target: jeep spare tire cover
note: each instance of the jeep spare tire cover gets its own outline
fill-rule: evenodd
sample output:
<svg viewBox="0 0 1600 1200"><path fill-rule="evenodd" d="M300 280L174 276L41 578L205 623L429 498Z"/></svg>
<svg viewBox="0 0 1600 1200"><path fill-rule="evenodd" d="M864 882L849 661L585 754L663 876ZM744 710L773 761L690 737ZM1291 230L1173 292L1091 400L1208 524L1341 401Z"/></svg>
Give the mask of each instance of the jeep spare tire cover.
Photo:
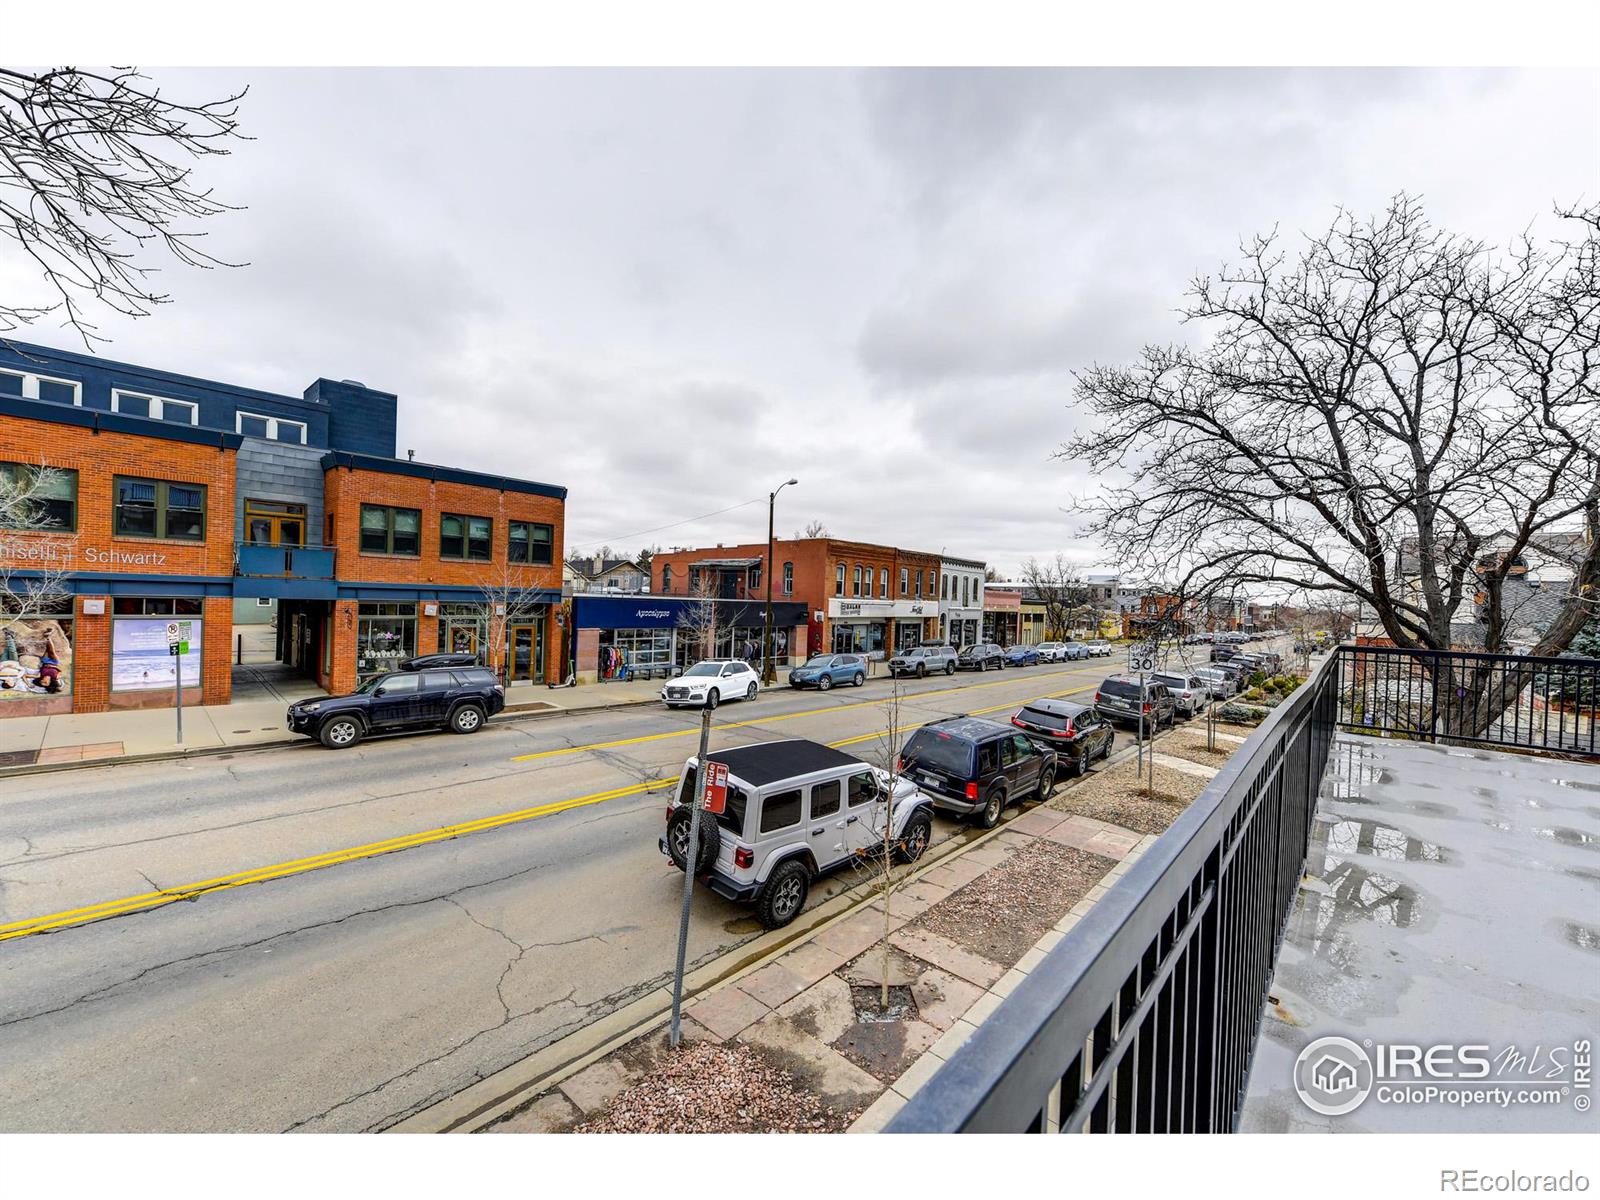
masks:
<svg viewBox="0 0 1600 1200"><path fill-rule="evenodd" d="M693 873L699 875L709 871L715 862L719 850L720 838L716 818L711 814L702 812L699 827L699 840ZM680 806L674 812L668 823L666 840L670 857L679 870L685 868L684 858L693 814L691 808Z"/></svg>

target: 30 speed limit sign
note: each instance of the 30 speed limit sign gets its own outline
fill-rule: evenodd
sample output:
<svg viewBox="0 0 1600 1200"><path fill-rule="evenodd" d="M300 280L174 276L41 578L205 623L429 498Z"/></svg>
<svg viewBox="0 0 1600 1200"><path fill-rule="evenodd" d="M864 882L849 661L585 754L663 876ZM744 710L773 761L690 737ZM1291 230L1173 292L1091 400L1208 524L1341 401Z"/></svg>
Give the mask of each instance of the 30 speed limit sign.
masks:
<svg viewBox="0 0 1600 1200"><path fill-rule="evenodd" d="M1154 670L1156 666L1156 654L1155 647L1147 644L1128 647L1128 666L1130 671L1139 672L1149 672Z"/></svg>

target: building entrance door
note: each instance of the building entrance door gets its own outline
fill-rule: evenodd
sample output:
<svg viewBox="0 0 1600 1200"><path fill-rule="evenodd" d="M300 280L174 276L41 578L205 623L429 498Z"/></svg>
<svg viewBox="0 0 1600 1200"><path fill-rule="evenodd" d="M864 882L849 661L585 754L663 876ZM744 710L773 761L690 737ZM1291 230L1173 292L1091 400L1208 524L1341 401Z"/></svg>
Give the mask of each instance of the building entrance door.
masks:
<svg viewBox="0 0 1600 1200"><path fill-rule="evenodd" d="M301 504L247 499L244 505L246 540L249 544L294 547L305 545L306 507Z"/></svg>
<svg viewBox="0 0 1600 1200"><path fill-rule="evenodd" d="M511 624L508 633L510 643L509 682L535 682L543 678L543 648L542 625L529 623Z"/></svg>

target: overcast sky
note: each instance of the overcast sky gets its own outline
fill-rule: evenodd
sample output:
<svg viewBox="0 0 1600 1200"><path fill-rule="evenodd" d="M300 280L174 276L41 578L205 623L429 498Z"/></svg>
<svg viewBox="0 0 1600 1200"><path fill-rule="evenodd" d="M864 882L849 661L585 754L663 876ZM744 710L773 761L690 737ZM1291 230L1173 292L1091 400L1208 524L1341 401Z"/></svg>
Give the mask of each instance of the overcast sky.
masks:
<svg viewBox="0 0 1600 1200"><path fill-rule="evenodd" d="M199 169L221 198L247 207L212 224L212 251L251 263L235 271L165 273L174 302L143 321L103 321L106 356L298 395L314 377L354 378L400 395L400 448L428 461L564 484L570 489L568 543L692 545L765 539L765 493L792 473L801 481L779 499L780 535L819 518L838 536L986 559L1008 574L1025 556L1063 551L1087 566L1098 559L1060 509L1092 482L1085 465L1051 460L1074 426L1071 370L1180 336L1173 312L1188 276L1215 267L1248 231L1325 226L1337 204L1368 213L1401 188L1423 194L1438 224L1503 242L1561 202L1600 194L1600 116L1594 72L1151 70L256 70L151 72L169 93L205 97L248 82L243 129L255 139ZM35 294L13 258L0 261L0 282L18 299ZM764 502L661 532L644 531L759 497ZM39 324L23 338L78 349L70 334Z"/></svg>

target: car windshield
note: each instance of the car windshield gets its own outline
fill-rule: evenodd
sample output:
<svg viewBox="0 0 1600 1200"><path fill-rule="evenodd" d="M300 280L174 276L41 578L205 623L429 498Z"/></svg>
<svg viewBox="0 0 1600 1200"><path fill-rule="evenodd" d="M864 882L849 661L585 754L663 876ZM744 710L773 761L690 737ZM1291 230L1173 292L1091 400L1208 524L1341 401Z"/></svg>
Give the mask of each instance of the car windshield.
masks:
<svg viewBox="0 0 1600 1200"><path fill-rule="evenodd" d="M684 677L693 677L716 676L720 674L722 664L714 662L701 662L684 672Z"/></svg>
<svg viewBox="0 0 1600 1200"><path fill-rule="evenodd" d="M921 729L917 731L907 743L902 753L906 767L923 766L951 773L963 778L970 774L972 743L938 730Z"/></svg>
<svg viewBox="0 0 1600 1200"><path fill-rule="evenodd" d="M832 660L832 655L826 655L824 656L813 656L807 659L803 665L810 667L819 667L828 665Z"/></svg>
<svg viewBox="0 0 1600 1200"><path fill-rule="evenodd" d="M384 683L387 677L386 675L379 675L369 679L358 687L354 694L363 695L368 695L372 693L374 689Z"/></svg>

